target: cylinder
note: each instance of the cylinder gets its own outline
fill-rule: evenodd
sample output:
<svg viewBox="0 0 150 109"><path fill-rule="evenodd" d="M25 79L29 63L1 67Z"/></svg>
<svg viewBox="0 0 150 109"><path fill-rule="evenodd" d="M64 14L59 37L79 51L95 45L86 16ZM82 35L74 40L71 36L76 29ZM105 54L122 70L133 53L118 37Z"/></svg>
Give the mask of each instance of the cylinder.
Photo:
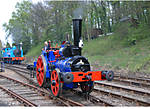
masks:
<svg viewBox="0 0 150 109"><path fill-rule="evenodd" d="M72 82L74 78L73 76L74 75L69 72L65 72L63 73L62 74L62 78L65 84L66 83L68 84Z"/></svg>

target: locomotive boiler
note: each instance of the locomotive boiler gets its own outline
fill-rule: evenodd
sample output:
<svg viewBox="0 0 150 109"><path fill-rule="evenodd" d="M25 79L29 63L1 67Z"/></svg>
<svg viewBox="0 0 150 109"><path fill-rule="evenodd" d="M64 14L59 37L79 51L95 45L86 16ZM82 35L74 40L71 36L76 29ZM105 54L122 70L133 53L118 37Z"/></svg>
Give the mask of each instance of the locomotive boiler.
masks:
<svg viewBox="0 0 150 109"><path fill-rule="evenodd" d="M48 49L44 50L42 50L42 53L38 58L37 62L34 62L34 64L36 68L36 75L37 81L40 87L49 87L52 94L52 95L57 96L59 96L63 88L64 89L71 89L80 87L83 93L90 93L92 90L94 86L94 81L98 81L105 80L111 81L112 80L114 75L113 71L91 71L90 64L88 61L88 59L81 55L81 53L82 47L81 49L82 44L81 37L82 19L73 19L73 27L74 41L74 45L69 44L71 43L66 42L62 43L63 44L59 47L51 47L51 43L49 41L49 45Z"/></svg>

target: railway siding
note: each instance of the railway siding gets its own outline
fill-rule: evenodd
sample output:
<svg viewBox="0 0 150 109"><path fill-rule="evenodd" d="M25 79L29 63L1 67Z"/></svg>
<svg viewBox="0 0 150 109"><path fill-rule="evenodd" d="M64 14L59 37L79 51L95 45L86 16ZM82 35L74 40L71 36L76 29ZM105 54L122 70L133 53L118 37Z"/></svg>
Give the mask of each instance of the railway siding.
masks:
<svg viewBox="0 0 150 109"><path fill-rule="evenodd" d="M106 82L97 82L99 81L95 82L95 84L103 86L116 87L114 88L122 89L130 91L133 91L139 93L145 94L150 96L150 91L148 90L143 89L131 86L126 86L118 84L114 84L112 81L111 83L109 82L104 81Z"/></svg>
<svg viewBox="0 0 150 109"><path fill-rule="evenodd" d="M143 91L141 92L138 90L131 90L135 88L130 88L124 87L120 85L114 85L107 83L109 84L103 83L100 85L100 84L95 86L94 91L101 93L108 94L106 95L114 96L120 99L123 99L128 101L132 101L134 106L141 105L145 106L149 106L150 105L150 101L149 96L145 95L146 92L143 93ZM136 93L133 92L137 92L142 94L140 95Z"/></svg>
<svg viewBox="0 0 150 109"><path fill-rule="evenodd" d="M150 80L147 78L137 78L127 77L119 75L116 75L113 81L111 82L104 81L100 82L95 82L95 88L93 92L88 96L89 100L88 101L82 100L82 104L78 104L81 106L88 105L88 103L91 104L90 102L94 102L93 103L93 107L95 103L95 105L106 106L149 106L150 104L149 100L150 102L149 96L150 98L150 93L148 89L150 88L149 85L149 83L146 83ZM27 79L28 80L33 82L28 82L37 86L36 82L36 78L30 78L30 70L28 70L23 67L15 65L16 66L12 65L12 66L8 68L14 71L18 74L22 75L22 77ZM65 104L67 106L74 106L74 102L69 104L65 101L60 98L58 99ZM68 92L69 96L67 97L71 96L73 101L78 98L76 97L78 96L74 97L76 95L72 95L71 92ZM50 91L47 90L42 88L42 90L40 87L40 90L44 91L43 94L46 92L48 94L50 94ZM84 93L82 96L81 92L73 92L79 95L79 97L84 97ZM34 100L37 98L28 94L28 97L33 100ZM19 91L19 95L20 94L24 91L22 90L23 91ZM40 102L41 98L40 97L38 102ZM76 101L80 101L78 100L82 98L80 98ZM61 102L57 102L58 104ZM64 96L61 97L65 98Z"/></svg>
<svg viewBox="0 0 150 109"><path fill-rule="evenodd" d="M73 100L65 99L65 97L62 101L60 98L55 98L51 96L48 92L35 86L28 84L22 82L6 76L2 75L0 75L1 79L5 80L6 81L10 80L9 81L9 86L7 81L6 83L5 81L5 85L4 83L0 88L4 90L8 93L12 95L14 96L12 97L16 96L14 97L20 100L19 101L23 102L25 106L53 106L57 105L62 106L82 106L84 105L77 102L71 101ZM31 97L29 95L35 95ZM64 100L66 101L63 101Z"/></svg>

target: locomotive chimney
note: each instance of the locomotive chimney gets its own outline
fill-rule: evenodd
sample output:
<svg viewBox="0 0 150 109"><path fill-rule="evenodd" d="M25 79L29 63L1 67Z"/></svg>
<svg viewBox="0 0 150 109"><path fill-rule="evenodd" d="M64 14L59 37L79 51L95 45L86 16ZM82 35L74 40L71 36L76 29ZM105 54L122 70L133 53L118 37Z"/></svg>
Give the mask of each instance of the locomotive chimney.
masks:
<svg viewBox="0 0 150 109"><path fill-rule="evenodd" d="M82 19L73 19L73 31L74 41L74 45L78 47L79 47L79 50L81 56L81 48L83 44L83 43L81 39L82 23ZM81 46L81 44L82 44L82 45Z"/></svg>
<svg viewBox="0 0 150 109"><path fill-rule="evenodd" d="M74 45L78 47L79 47L79 43L81 39L81 33L82 23L82 19L73 19L73 31L74 41Z"/></svg>

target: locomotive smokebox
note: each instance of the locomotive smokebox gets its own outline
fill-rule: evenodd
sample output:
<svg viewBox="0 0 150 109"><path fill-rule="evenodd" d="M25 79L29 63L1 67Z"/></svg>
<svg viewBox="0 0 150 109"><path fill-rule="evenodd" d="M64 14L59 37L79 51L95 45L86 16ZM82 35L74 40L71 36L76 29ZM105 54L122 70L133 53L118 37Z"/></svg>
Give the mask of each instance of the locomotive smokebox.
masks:
<svg viewBox="0 0 150 109"><path fill-rule="evenodd" d="M82 24L82 19L73 19L73 31L74 41L74 45L78 47L79 47L80 51L80 56L81 54L81 47L79 43L81 42L81 38Z"/></svg>

